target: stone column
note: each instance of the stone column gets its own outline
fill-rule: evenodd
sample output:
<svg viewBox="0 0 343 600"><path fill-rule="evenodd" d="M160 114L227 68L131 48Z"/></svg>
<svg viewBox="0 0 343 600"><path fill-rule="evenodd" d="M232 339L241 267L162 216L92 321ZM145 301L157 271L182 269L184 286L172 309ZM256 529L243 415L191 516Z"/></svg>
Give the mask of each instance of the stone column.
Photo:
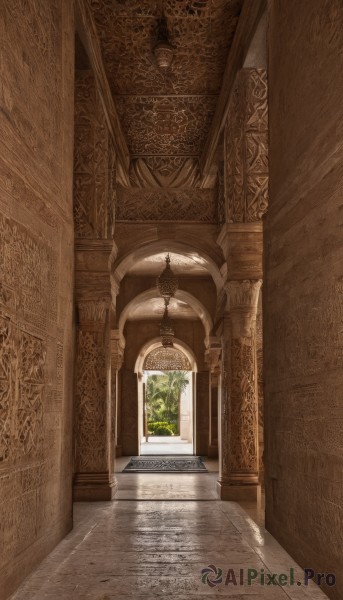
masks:
<svg viewBox="0 0 343 600"><path fill-rule="evenodd" d="M195 446L195 452L199 455L206 455L208 449L209 427L209 392L210 388L209 371L204 371L196 372L196 409L195 414L196 422L195 433L196 431Z"/></svg>
<svg viewBox="0 0 343 600"><path fill-rule="evenodd" d="M120 423L117 422L120 418L119 401L119 374L123 361L124 349L120 339L120 335L119 330L111 330L111 394L112 418L112 430L111 449L113 466L115 463L115 457L120 454L120 450L118 446L118 434L120 430Z"/></svg>
<svg viewBox="0 0 343 600"><path fill-rule="evenodd" d="M219 392L220 370L220 364L222 349L220 340L213 336L210 340L210 345L206 352L205 360L209 367L210 371L210 387L209 410L209 433L208 456L214 458L218 457L218 408Z"/></svg>
<svg viewBox="0 0 343 600"><path fill-rule="evenodd" d="M224 348L224 385L222 397L221 418L221 469L218 490L222 500L256 499L258 486L258 399L256 361L256 313L261 280L242 280L240 281L228 281L226 285L230 308L228 318L225 319L223 334Z"/></svg>
<svg viewBox="0 0 343 600"><path fill-rule="evenodd" d="M79 324L77 335L75 384L75 458L74 501L88 501L111 500L116 490L112 444L111 362L110 343L110 315L111 299L110 295L103 297L84 297L78 300Z"/></svg>

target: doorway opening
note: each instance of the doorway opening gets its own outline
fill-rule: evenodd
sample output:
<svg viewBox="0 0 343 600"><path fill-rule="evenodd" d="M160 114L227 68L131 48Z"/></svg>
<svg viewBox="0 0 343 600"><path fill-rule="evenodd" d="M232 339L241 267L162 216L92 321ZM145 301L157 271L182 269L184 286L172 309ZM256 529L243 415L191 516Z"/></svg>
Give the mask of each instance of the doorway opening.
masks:
<svg viewBox="0 0 343 600"><path fill-rule="evenodd" d="M140 444L140 455L193 455L193 380L191 371L175 370L161 371L145 370L143 376L143 434Z"/></svg>
<svg viewBox="0 0 343 600"><path fill-rule="evenodd" d="M197 367L193 353L182 341L174 339L174 347L165 348L161 345L161 341L157 338L146 345L142 350L136 362L136 371L138 375L138 428L139 432L138 441L140 455L193 455L195 451L195 426L196 420L195 413L196 375Z"/></svg>

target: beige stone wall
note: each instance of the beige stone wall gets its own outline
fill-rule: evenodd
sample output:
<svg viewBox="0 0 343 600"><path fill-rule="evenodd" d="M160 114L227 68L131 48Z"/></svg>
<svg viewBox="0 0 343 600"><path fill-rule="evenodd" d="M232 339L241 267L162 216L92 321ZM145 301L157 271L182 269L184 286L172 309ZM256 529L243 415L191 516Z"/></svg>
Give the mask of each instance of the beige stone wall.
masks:
<svg viewBox="0 0 343 600"><path fill-rule="evenodd" d="M342 321L343 317L342 227L343 149L343 6L341 0L314 1L281 0L270 3L269 27L270 145L270 208L266 218L264 303L266 444L267 527L302 565L323 572L336 572L338 585L324 591L337 600L343 596L343 564L342 541L343 503L342 493L343 451L342 417L343 361Z"/></svg>
<svg viewBox="0 0 343 600"><path fill-rule="evenodd" d="M37 2L2 2L0 11L1 65L0 104L0 309L1 352L0 368L0 599L6 598L29 572L72 527L71 489L72 473L71 448L73 337L72 319L73 261L72 181L73 113L73 48L74 42L72 2L36 0Z"/></svg>

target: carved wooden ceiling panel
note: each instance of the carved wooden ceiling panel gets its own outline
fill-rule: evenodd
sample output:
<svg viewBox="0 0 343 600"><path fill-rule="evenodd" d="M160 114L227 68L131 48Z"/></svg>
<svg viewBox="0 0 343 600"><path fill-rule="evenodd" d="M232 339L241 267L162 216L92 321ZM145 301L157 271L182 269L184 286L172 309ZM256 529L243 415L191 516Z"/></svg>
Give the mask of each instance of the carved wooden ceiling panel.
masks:
<svg viewBox="0 0 343 600"><path fill-rule="evenodd" d="M161 2L157 0L89 0L101 45L106 72L132 155L137 156L151 155L196 156L200 154L212 120L228 53L237 24L243 0L164 0L163 6L168 25L170 41L174 49L174 57L171 67L164 73L155 66L152 50L156 42L156 24L161 12Z"/></svg>

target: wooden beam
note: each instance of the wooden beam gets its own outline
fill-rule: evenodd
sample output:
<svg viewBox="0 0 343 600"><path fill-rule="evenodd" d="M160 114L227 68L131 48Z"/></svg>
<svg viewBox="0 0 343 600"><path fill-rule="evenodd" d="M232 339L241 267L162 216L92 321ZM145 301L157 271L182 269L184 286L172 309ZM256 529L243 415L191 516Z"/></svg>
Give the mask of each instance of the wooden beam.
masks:
<svg viewBox="0 0 343 600"><path fill-rule="evenodd" d="M76 26L77 32L88 55L95 78L103 106L109 130L113 140L117 155L120 181L124 185L129 185L129 169L130 159L129 150L122 129L103 63L102 55L96 28L87 0L76 0Z"/></svg>
<svg viewBox="0 0 343 600"><path fill-rule="evenodd" d="M253 37L260 20L266 9L267 4L267 0L244 0L244 2L232 44L229 53L224 73L222 86L218 100L215 113L200 161L202 176L201 186L205 188L207 179L210 175L211 167L214 159L221 132L225 124L228 111L231 93L233 88L237 72L242 68Z"/></svg>

